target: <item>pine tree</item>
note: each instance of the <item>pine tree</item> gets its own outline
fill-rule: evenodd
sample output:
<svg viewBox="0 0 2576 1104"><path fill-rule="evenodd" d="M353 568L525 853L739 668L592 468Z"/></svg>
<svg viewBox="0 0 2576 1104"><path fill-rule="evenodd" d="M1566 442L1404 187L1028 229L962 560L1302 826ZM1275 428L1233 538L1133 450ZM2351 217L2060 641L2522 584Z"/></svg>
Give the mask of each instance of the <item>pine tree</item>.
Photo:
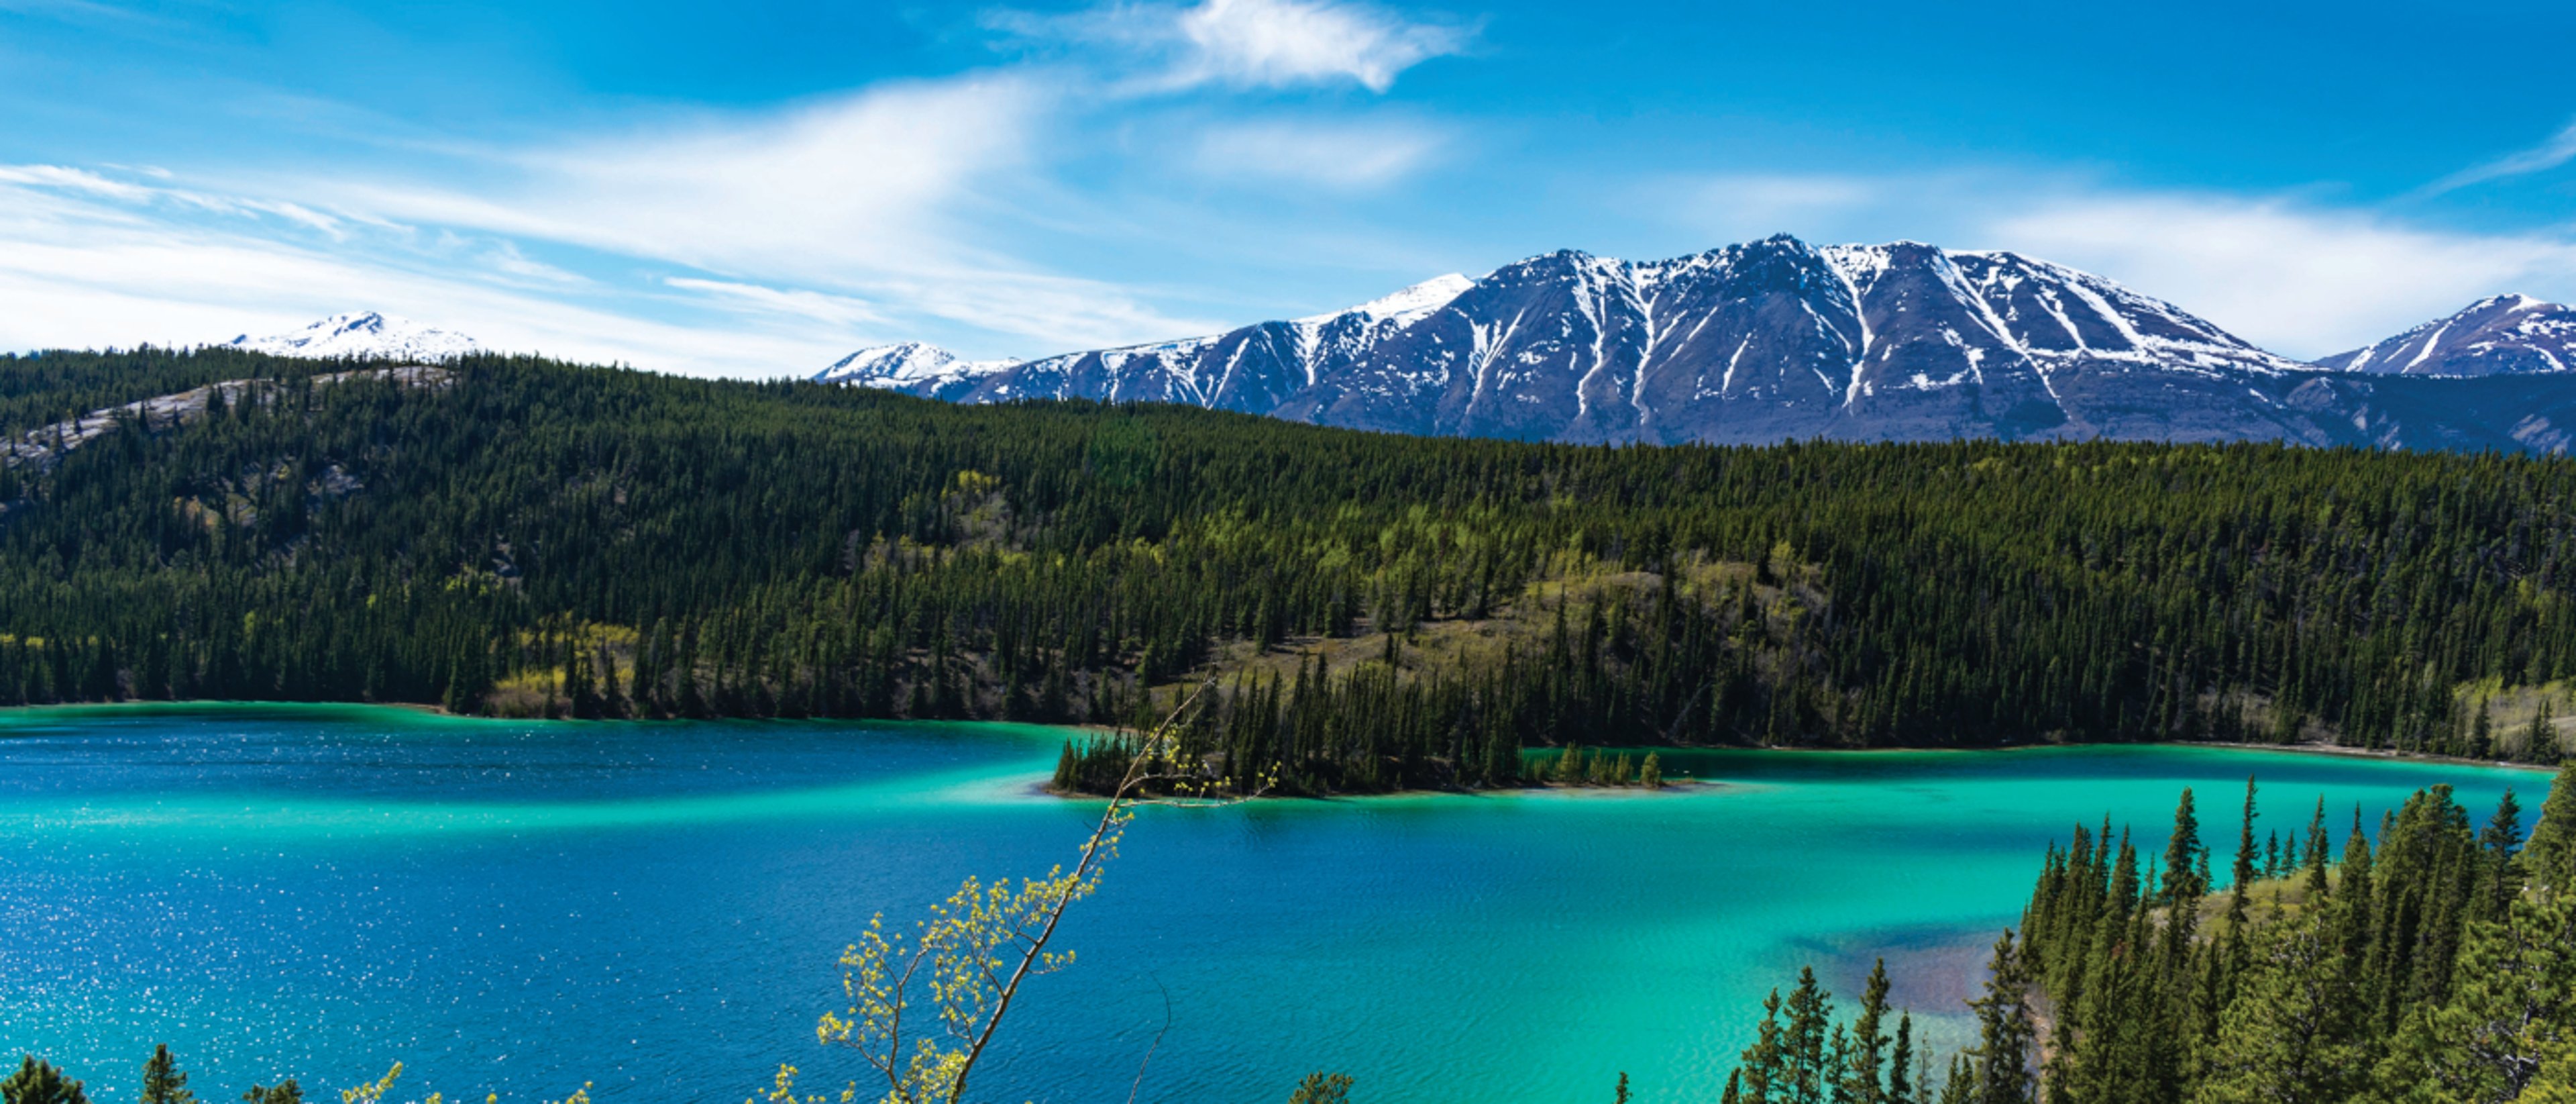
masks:
<svg viewBox="0 0 2576 1104"><path fill-rule="evenodd" d="M2327 868L2329 859L2330 835L2325 823L2326 812L2324 797L2320 794L2307 831L2307 859L2305 884L2308 899L2312 904L2324 900L2331 891Z"/></svg>
<svg viewBox="0 0 2576 1104"><path fill-rule="evenodd" d="M2231 887L2228 917L2228 933L2231 938L2240 936L2247 920L2247 909L2250 891L2257 874L2255 863L2254 825L2257 815L2255 779L2249 775L2243 808L2239 841L2231 873Z"/></svg>
<svg viewBox="0 0 2576 1104"><path fill-rule="evenodd" d="M178 1069L166 1044L156 1045L155 1054L147 1062L142 1073L141 1104L193 1104L194 1096L187 1088L188 1075Z"/></svg>
<svg viewBox="0 0 2576 1104"><path fill-rule="evenodd" d="M1865 986L1860 1007L1851 1025L1849 1046L1844 1067L1839 1073L1840 1082L1834 1097L1836 1104L1887 1104L1888 1091L1883 1072L1891 1042L1884 1033L1884 1017L1889 1010L1888 1000L1890 984L1883 957L1875 962Z"/></svg>
<svg viewBox="0 0 2576 1104"><path fill-rule="evenodd" d="M2533 882L2563 893L2576 889L2576 759L2560 766L2544 801L2539 817L2522 852L2525 871Z"/></svg>
<svg viewBox="0 0 2576 1104"><path fill-rule="evenodd" d="M2205 890L2205 886L2194 878L2194 870L2203 853L2199 837L2192 790L2187 787L2181 791L2162 868L2163 896L2159 903L2169 905L2182 901L2196 900Z"/></svg>
<svg viewBox="0 0 2576 1104"><path fill-rule="evenodd" d="M1805 967L1786 1004L1787 1019L1783 1036L1783 1081L1774 1099L1786 1104L1823 1104L1839 1071L1829 1062L1826 1043L1831 1029L1831 996L1822 989L1811 967Z"/></svg>
<svg viewBox="0 0 2576 1104"><path fill-rule="evenodd" d="M2462 952L2454 990L2442 1005L2410 1016L2377 1072L2381 1093L2392 1100L2438 1102L2532 1099L2524 1093L2554 1059L2562 1060L2571 1052L2570 1026L2576 1024L2576 895L2548 894L2517 899L2507 922L2477 925Z"/></svg>
<svg viewBox="0 0 2576 1104"><path fill-rule="evenodd" d="M87 1104L82 1082L65 1078L62 1070L28 1055L23 1057L20 1069L0 1082L0 1102L7 1104Z"/></svg>
<svg viewBox="0 0 2576 1104"><path fill-rule="evenodd" d="M1347 1074L1317 1072L1307 1075L1289 1097L1289 1104L1347 1104L1349 1090L1354 1080Z"/></svg>
<svg viewBox="0 0 2576 1104"><path fill-rule="evenodd" d="M2269 923L2259 933L2250 971L2240 980L2238 994L2226 1007L2215 1043L2201 1062L2203 1078L2194 1104L2336 1104L2353 1099L2368 1071L2367 1053L2360 1043L2346 964L2323 913L2313 909Z"/></svg>
<svg viewBox="0 0 2576 1104"><path fill-rule="evenodd" d="M1790 1099L1788 1087L1788 1043L1780 1017L1783 1003L1779 990L1773 989L1763 1001L1763 1018L1757 1026L1755 1039L1740 1056L1740 1065L1730 1077L1729 1096L1745 1104L1784 1104Z"/></svg>
<svg viewBox="0 0 2576 1104"><path fill-rule="evenodd" d="M2519 895L2524 881L2522 865L2516 861L2523 841L2520 824L2520 808L2511 788L2507 787L2501 796L2497 808L2477 840L2486 860L2479 874L2479 881L2485 891L2482 914L2489 918L2501 918L2513 899Z"/></svg>
<svg viewBox="0 0 2576 1104"><path fill-rule="evenodd" d="M2008 929L1994 946L1982 997L1970 1002L1978 1020L1979 1042L1969 1053L1973 1060L1973 1078L1970 1099L1976 1104L2029 1104L2034 1098L2029 1070L2037 1031L2029 1002L2027 963L2016 947L2014 933Z"/></svg>
<svg viewBox="0 0 2576 1104"><path fill-rule="evenodd" d="M1910 1012L1905 1012L1900 1015L1889 1057L1886 1081L1887 1086L1886 1097L1887 1104L1916 1104L1915 1091L1916 1082L1912 1078L1911 1067L1916 1058L1914 1051L1913 1034Z"/></svg>

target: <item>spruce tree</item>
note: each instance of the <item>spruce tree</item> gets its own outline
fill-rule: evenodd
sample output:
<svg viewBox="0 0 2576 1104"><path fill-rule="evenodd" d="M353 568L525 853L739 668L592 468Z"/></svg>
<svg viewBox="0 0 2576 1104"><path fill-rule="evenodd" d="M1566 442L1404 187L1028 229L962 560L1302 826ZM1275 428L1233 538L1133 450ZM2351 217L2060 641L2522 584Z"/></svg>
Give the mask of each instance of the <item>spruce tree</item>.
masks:
<svg viewBox="0 0 2576 1104"><path fill-rule="evenodd" d="M2330 835L2325 823L2326 812L2324 796L2320 795L2307 831L2307 856L2305 884L2309 901L2312 905L2324 899L2331 892L2327 868L2329 859Z"/></svg>
<svg viewBox="0 0 2576 1104"><path fill-rule="evenodd" d="M1839 1073L1840 1082L1834 1095L1836 1104L1886 1104L1888 1092L1883 1071L1887 1061L1890 1041L1885 1034L1884 1017L1889 1010L1890 981L1882 958L1876 961L1865 985L1860 1007L1850 1027L1850 1040L1844 1067Z"/></svg>
<svg viewBox="0 0 2576 1104"><path fill-rule="evenodd" d="M1994 946L1982 997L1969 1002L1978 1020L1979 1042L1969 1053L1973 1060L1973 1079L1968 1098L1976 1104L2029 1104L2034 1098L2030 1068L2037 1031L2029 1001L2027 964L2016 947L2014 933L2008 928Z"/></svg>
<svg viewBox="0 0 2576 1104"><path fill-rule="evenodd" d="M1839 1072L1828 1059L1827 1043L1832 1028L1830 994L1823 990L1811 967L1803 967L1799 982L1786 1003L1787 1019L1783 1036L1783 1083L1776 1086L1774 1099L1785 1104L1824 1104Z"/></svg>
<svg viewBox="0 0 2576 1104"><path fill-rule="evenodd" d="M2522 864L2517 861L2521 846L2520 808L2511 788L2506 787L2495 811L2479 836L2479 845L2486 858L2479 879L2486 891L2482 916L2500 919L2511 902L2520 893L2524 880Z"/></svg>
<svg viewBox="0 0 2576 1104"><path fill-rule="evenodd" d="M1763 1017L1757 1026L1755 1039L1741 1055L1738 1069L1730 1076L1729 1095L1745 1104L1780 1104L1788 1100L1788 1043L1780 1017L1784 1001L1775 987L1763 1001Z"/></svg>
<svg viewBox="0 0 2576 1104"><path fill-rule="evenodd" d="M1347 1074L1315 1072L1306 1076L1291 1094L1288 1104L1347 1104L1349 1090L1354 1080Z"/></svg>
<svg viewBox="0 0 2576 1104"><path fill-rule="evenodd" d="M166 1044L156 1045L155 1054L147 1061L142 1074L141 1098L142 1104L193 1104L194 1096L187 1088L188 1075L178 1069Z"/></svg>
<svg viewBox="0 0 2576 1104"><path fill-rule="evenodd" d="M2524 868L2533 882L2561 893L2576 889L2576 759L2560 766L2523 851Z"/></svg>
<svg viewBox="0 0 2576 1104"><path fill-rule="evenodd" d="M2517 899L2506 923L2477 925L2462 952L2453 993L2437 1008L2419 1010L2408 1018L2377 1072L2381 1095L2405 1101L2509 1101L2535 1098L2524 1093L2554 1059L2563 1061L2571 1052L2570 1027L2576 1027L2576 896L2553 894ZM2551 1094L2551 1103L2568 1098Z"/></svg>
<svg viewBox="0 0 2576 1104"><path fill-rule="evenodd" d="M26 1054L18 1071L0 1081L0 1102L7 1104L87 1104L82 1082L66 1078L61 1070Z"/></svg>
<svg viewBox="0 0 2576 1104"><path fill-rule="evenodd" d="M2192 790L2187 787L2182 790L2176 810L2162 869L2163 897L2160 903L2170 905L2180 901L2195 901L2206 889L2194 879L2194 871L2203 851L2199 837Z"/></svg>
<svg viewBox="0 0 2576 1104"><path fill-rule="evenodd" d="M2231 888L2227 927L2231 937L2240 935L2247 919L2247 907L2252 884L2257 877L2254 825L2257 815L2255 779L2249 775L2243 807L2239 841L2231 872Z"/></svg>
<svg viewBox="0 0 2576 1104"><path fill-rule="evenodd" d="M1886 1104L1917 1104L1914 1081L1911 1066L1916 1061L1910 1012L1901 1012L1890 1051L1886 1079Z"/></svg>
<svg viewBox="0 0 2576 1104"><path fill-rule="evenodd" d="M2255 939L2253 963L2224 1012L2216 1040L2200 1061L2203 1074L2194 1104L2342 1104L2362 1089L2369 1066L2366 1048L2361 1045L2346 963L2326 917L2316 909L2269 922Z"/></svg>

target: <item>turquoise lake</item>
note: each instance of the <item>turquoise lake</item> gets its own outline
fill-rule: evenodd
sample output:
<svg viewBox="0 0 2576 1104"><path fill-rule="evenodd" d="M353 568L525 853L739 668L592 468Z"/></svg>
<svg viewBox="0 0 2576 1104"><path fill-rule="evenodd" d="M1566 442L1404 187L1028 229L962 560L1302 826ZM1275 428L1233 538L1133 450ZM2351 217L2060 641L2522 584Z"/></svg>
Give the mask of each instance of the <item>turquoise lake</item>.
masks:
<svg viewBox="0 0 2576 1104"><path fill-rule="evenodd" d="M1063 733L1019 726L903 724L549 724L479 721L358 707L101 708L0 714L0 1047L51 1056L104 1098L129 1096L153 1042L170 1043L211 1102L293 1074L318 1098L406 1062L403 1097L558 1099L588 1081L599 1100L739 1100L762 1090L781 1060L803 1066L808 1090L838 1089L861 1065L814 1043L814 1017L838 1006L833 957L879 912L905 924L967 876L1032 875L1071 859L1098 806L1037 795ZM1139 1100L1277 1102L1309 1070L1349 1071L1364 1101L1605 1101L1623 1070L1644 1102L1713 1099L1767 992L1813 962L1841 995L1883 954L1935 1039L1960 1040L1960 1001L1994 937L2015 919L2046 845L2109 814L2157 852L2178 790L2192 785L2223 870L2247 774L2262 782L2262 832L2300 827L2323 795L2339 838L2357 803L2371 822L2418 786L2450 783L2481 822L2508 784L2536 810L2548 776L2525 771L2208 748L2092 747L1981 753L1680 753L1668 769L1723 783L1686 792L1435 795L1143 811L1098 896L1079 907L1059 937L1077 964L1032 984L975 1096L992 1101L1123 1101L1169 1009Z"/></svg>

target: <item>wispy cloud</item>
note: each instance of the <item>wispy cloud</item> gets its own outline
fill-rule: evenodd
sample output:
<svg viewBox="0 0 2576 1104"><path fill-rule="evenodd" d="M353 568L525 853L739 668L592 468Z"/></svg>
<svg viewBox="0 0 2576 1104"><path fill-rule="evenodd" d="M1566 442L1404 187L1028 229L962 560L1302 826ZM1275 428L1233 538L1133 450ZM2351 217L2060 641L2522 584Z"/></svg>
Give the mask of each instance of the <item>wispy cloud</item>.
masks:
<svg viewBox="0 0 2576 1104"><path fill-rule="evenodd" d="M478 228L716 270L816 278L959 260L947 217L991 178L1020 165L1045 100L1029 82L1005 76L892 85L780 112L677 120L616 136L591 136L480 153L476 185L440 187L407 182L343 186L329 191L338 203L401 220Z"/></svg>
<svg viewBox="0 0 2576 1104"><path fill-rule="evenodd" d="M90 347L113 334L112 344L188 345L295 328L323 315L351 309L385 309L470 333L489 346L577 358L750 375L768 375L801 367L839 347L830 335L756 324L698 325L662 320L614 300L590 305L558 295L533 295L507 271L403 254L393 236L364 253L320 237L306 244L285 240L262 225L229 220L184 221L166 211L74 191L0 182L0 299L12 306L0 315L0 348Z"/></svg>
<svg viewBox="0 0 2576 1104"><path fill-rule="evenodd" d="M774 112L661 119L620 133L442 150L456 168L440 180L408 175L321 182L300 174L236 180L228 190L56 165L0 166L0 188L49 197L55 217L162 241L199 259L173 264L221 284L215 272L255 255L258 270L312 275L313 287L272 301L307 301L387 281L322 276L333 265L410 277L402 285L437 302L478 305L475 316L446 316L426 305L392 300L393 309L495 342L517 322L484 320L492 313L523 316L556 295L610 295L591 278L530 255L527 243L686 271L649 277L659 300L627 287L622 308L648 314L680 304L716 328L777 329L796 317L812 332L796 345L821 351L849 341L911 336L938 320L1045 348L1115 343L1196 331L1211 322L1163 314L1118 285L1053 274L1014 255L1006 238L1023 182L1041 176L1032 141L1062 102L1031 73L1002 73L886 85ZM617 359L681 370L745 372L746 357L681 354L706 342L682 342L657 359L617 342ZM111 295L110 316L132 307L118 283L140 295L144 269L89 269L63 285ZM550 349L608 349L611 332L589 317L564 328L582 339ZM491 312L484 293L512 287L530 298L515 311ZM419 290L437 277L473 286L474 294ZM34 228L24 221L0 242L16 251ZM202 318L184 295L163 318ZM758 375L799 370L792 361L763 363ZM316 303L330 313L358 303Z"/></svg>
<svg viewBox="0 0 2576 1104"><path fill-rule="evenodd" d="M1217 178L1269 180L1347 190L1383 187L1412 176L1438 160L1451 139L1445 130L1410 121L1312 121L1266 120L1213 126L1200 134L1193 156L1194 166L1204 175Z"/></svg>
<svg viewBox="0 0 2576 1104"><path fill-rule="evenodd" d="M988 25L1028 40L1110 48L1145 68L1147 75L1126 84L1138 91L1173 91L1212 84L1241 88L1280 88L1353 83L1379 93L1388 91L1402 72L1429 59L1463 52L1475 34L1470 25L1413 19L1372 6L1326 0L1205 0L1193 6L1122 2L1064 15L1040 15L1006 10L987 14Z"/></svg>
<svg viewBox="0 0 2576 1104"><path fill-rule="evenodd" d="M225 167L0 166L0 284L59 278L0 325L0 345L225 338L248 326L300 324L298 315L379 306L508 347L534 347L687 371L772 374L808 367L769 358L791 348L819 357L838 344L931 336L1045 352L1202 332L1235 321L1167 308L1207 294L1066 273L1045 260L1168 238L1161 177L1134 194L1083 187L1070 166L1106 155L1182 168L1174 187L1212 179L1287 184L1341 195L1402 181L1442 156L1449 133L1417 119L1303 119L1266 94L1263 117L1244 122L1228 99L1244 91L1387 89L1411 67L1467 47L1473 28L1345 0L1203 0L1193 3L1112 3L1061 16L991 15L1036 57L942 78L881 82L795 104L737 111L641 110L616 123L471 141L374 118L352 126L345 106L262 92L260 119L341 145L328 167L271 159ZM1122 141L1143 96L1192 126L1133 146ZM99 16L123 10L82 0L0 0L0 9ZM632 335L668 336L658 355Z"/></svg>
<svg viewBox="0 0 2576 1104"><path fill-rule="evenodd" d="M845 326L874 326L886 324L887 319L877 308L864 300L797 289L780 289L756 284L682 277L667 277L663 282L672 288L722 298L756 310Z"/></svg>
<svg viewBox="0 0 2576 1104"><path fill-rule="evenodd" d="M2369 212L2325 209L2290 200L2179 194L2108 194L2063 197L1988 216L1985 241L2012 243L2014 249L2111 274L2139 289L2172 300L2261 344L2294 356L2313 357L2361 346L2494 293L2523 289L2560 297L2576 291L2576 242L2547 236L2455 233L2410 226Z"/></svg>
<svg viewBox="0 0 2576 1104"><path fill-rule="evenodd" d="M2426 187L2420 194L2426 196L2438 195L2485 182L2548 171L2576 160L2576 122L2572 122L2539 145L2454 173Z"/></svg>
<svg viewBox="0 0 2576 1104"><path fill-rule="evenodd" d="M155 183L148 184L115 179L93 171L73 167L35 164L31 165L0 165L0 184L12 184L77 193L142 206L156 206L253 219L274 218L336 238L341 236L342 220L298 203L231 196ZM164 181L169 173L139 170Z"/></svg>

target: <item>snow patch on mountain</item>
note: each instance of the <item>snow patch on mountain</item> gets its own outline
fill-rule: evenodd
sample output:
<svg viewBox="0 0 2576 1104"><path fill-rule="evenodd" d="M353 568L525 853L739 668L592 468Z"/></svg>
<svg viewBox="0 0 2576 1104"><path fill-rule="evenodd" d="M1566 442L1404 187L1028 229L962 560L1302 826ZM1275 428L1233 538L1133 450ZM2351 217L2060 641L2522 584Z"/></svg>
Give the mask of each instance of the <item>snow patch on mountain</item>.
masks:
<svg viewBox="0 0 2576 1104"><path fill-rule="evenodd" d="M420 362L445 361L480 351L480 347L471 337L371 311L336 314L294 332L258 338L243 334L223 347L280 356L316 359L398 360Z"/></svg>
<svg viewBox="0 0 2576 1104"><path fill-rule="evenodd" d="M2576 371L2576 310L2509 295L2346 357L2351 374L2274 355L2187 311L2097 275L2006 251L1947 251L1918 241L1819 247L1782 235L1660 261L1629 261L1564 250L1504 265L1476 279L1447 274L1340 312L1249 325L1221 334L1051 356L1016 364L882 368L877 385L966 404L1054 398L1186 404L1373 431L1591 443L1762 443L1786 440L2115 439L2177 441L2407 439L2485 417L2399 418L2365 373L2447 374Z"/></svg>
<svg viewBox="0 0 2576 1104"><path fill-rule="evenodd" d="M1442 308L1476 283L1462 274L1451 273L1429 279L1380 298L1340 311L1296 319L1297 323L1322 324L1353 315L1365 317L1370 322L1394 321L1400 324L1409 324Z"/></svg>
<svg viewBox="0 0 2576 1104"><path fill-rule="evenodd" d="M2515 293L2485 298L2448 317L2427 322L2371 346L2324 358L2317 365L2333 370L2384 375L2443 376L2479 376L2576 371L2576 309Z"/></svg>
<svg viewBox="0 0 2576 1104"><path fill-rule="evenodd" d="M944 349L921 342L904 342L861 348L829 366L812 377L816 382L924 393L978 380L1017 363L1009 360L966 360Z"/></svg>

